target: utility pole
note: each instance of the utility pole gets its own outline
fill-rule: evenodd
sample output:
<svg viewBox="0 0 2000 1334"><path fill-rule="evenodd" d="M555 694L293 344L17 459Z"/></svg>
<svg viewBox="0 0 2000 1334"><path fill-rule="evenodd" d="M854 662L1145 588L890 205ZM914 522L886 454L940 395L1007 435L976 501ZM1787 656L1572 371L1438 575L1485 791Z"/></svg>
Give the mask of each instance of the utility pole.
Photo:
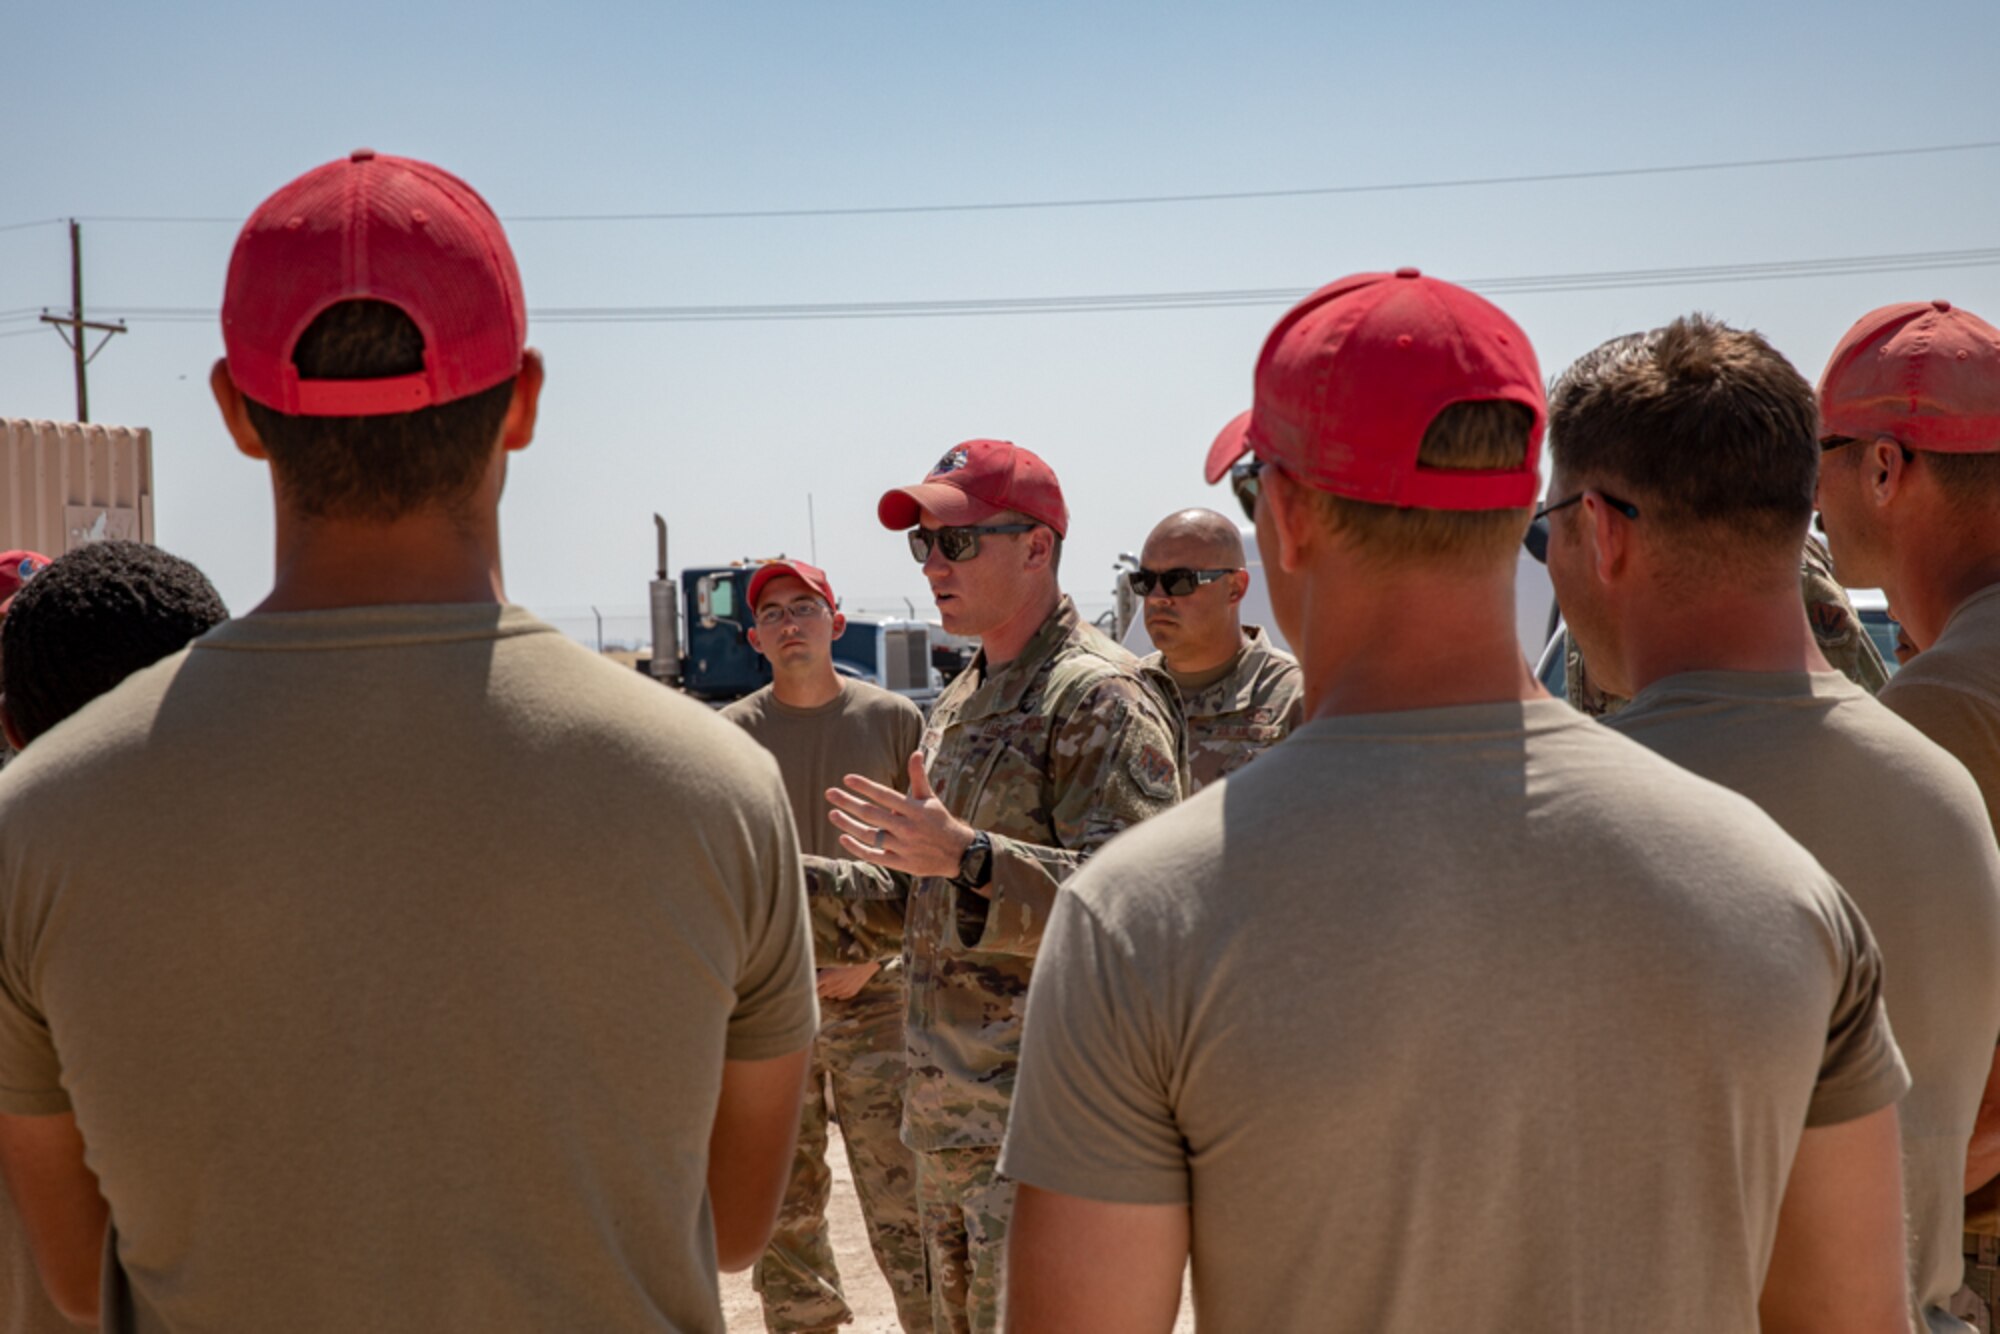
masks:
<svg viewBox="0 0 2000 1334"><path fill-rule="evenodd" d="M48 314L45 308L39 319L55 328L73 352L74 360L78 422L89 422L86 367L103 348L112 335L128 331L122 321L114 324L88 321L84 318L80 226L74 218L69 223L71 257L72 299L71 314L66 317ZM86 331L101 331L105 336L94 349L85 350Z"/></svg>

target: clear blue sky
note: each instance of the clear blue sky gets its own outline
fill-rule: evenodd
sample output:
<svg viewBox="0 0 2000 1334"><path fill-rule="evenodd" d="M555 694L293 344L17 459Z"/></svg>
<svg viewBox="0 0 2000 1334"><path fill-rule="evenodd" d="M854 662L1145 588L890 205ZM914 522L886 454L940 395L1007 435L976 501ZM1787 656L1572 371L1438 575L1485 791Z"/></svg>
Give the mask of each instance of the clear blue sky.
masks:
<svg viewBox="0 0 2000 1334"><path fill-rule="evenodd" d="M293 174L363 144L448 165L506 215L859 206L1279 189L1780 157L2000 139L2000 8L1957 0L1907 10L1849 3L1239 5L774 3L429 6L419 3L146 5L14 5L0 26L12 76L0 92L0 224L61 215L212 215L238 219ZM967 436L1009 437L1044 454L1064 480L1074 518L1064 575L1081 600L1106 601L1112 558L1172 508L1228 500L1200 483L1199 461L1213 432L1242 406L1271 307L940 319L530 327L551 368L539 439L515 464L504 514L510 593L546 613L641 606L656 508L673 523L676 565L807 550L806 495L816 500L819 556L852 606L928 605L900 538L876 527L873 500ZM813 303L1316 286L1345 272L1413 264L1449 278L1488 278L1991 247L2000 204L2000 151L1688 175L1145 207L887 216L510 226L532 307ZM265 476L230 450L204 383L221 343L215 323L134 320L91 367L93 417L154 429L158 540L208 569L235 610L252 606L269 582L270 521ZM1699 308L1765 331L1811 378L1851 319L1883 301L1944 296L2000 320L2000 267L1496 297L1533 336L1548 374L1604 338ZM87 223L87 307L105 319L142 307L215 307L234 225ZM4 312L68 304L66 233L53 226L0 232L0 335L30 326ZM68 352L46 334L0 338L0 416L73 416Z"/></svg>

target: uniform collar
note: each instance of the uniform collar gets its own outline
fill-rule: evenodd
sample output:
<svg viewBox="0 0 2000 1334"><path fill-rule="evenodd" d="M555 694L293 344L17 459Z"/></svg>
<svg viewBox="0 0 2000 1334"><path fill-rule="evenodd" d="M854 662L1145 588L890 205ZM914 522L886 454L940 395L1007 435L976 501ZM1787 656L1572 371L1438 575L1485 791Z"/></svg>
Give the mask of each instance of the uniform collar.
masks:
<svg viewBox="0 0 2000 1334"><path fill-rule="evenodd" d="M972 718L1013 711L1059 649L1081 630L1082 621L1070 597L1063 594L1054 610L1038 629L1014 660L989 674L985 650L980 651L967 671L978 674L978 682L959 713L960 718Z"/></svg>
<svg viewBox="0 0 2000 1334"><path fill-rule="evenodd" d="M1185 697L1186 709L1191 715L1208 716L1240 711L1253 705L1256 684L1267 666L1273 662L1277 652L1261 627L1246 624L1242 628L1244 640L1225 677Z"/></svg>

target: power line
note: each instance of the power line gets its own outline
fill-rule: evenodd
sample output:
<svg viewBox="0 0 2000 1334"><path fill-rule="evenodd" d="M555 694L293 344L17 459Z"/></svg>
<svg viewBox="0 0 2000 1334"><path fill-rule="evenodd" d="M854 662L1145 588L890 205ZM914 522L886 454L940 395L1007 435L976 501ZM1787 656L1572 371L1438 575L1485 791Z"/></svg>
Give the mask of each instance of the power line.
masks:
<svg viewBox="0 0 2000 1334"><path fill-rule="evenodd" d="M505 215L507 223L577 223L740 220L907 215L1145 206L1337 196L1601 180L1849 162L2000 149L2000 140L1938 145L1598 169L1253 190L997 201L755 209L607 212ZM240 224L242 216L150 215L81 215L80 222L148 224ZM61 222L66 219L56 218L0 225L0 232Z"/></svg>
<svg viewBox="0 0 2000 1334"><path fill-rule="evenodd" d="M1981 150L2000 147L2000 140L1962 144L1637 167L1394 182L1237 191L959 203L748 210L667 211L606 214L542 214L509 216L505 222L559 222L701 221L1096 208L1316 197L1549 183L1786 166Z"/></svg>
<svg viewBox="0 0 2000 1334"><path fill-rule="evenodd" d="M764 322L1126 312L1287 305L1308 294L1310 287L1289 287L863 302L649 306L633 305L530 308L530 319L545 324ZM1630 269L1463 279L1463 285L1495 296L1617 290L1854 275L1926 272L2000 265L2000 247L1665 268ZM135 321L213 322L218 312L204 307L113 307Z"/></svg>

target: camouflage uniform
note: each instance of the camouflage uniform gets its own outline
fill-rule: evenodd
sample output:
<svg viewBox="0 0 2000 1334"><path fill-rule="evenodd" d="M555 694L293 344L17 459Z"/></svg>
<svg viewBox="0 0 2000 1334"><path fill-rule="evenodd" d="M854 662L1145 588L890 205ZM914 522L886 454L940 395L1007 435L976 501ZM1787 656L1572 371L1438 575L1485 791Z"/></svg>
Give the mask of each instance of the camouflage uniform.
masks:
<svg viewBox="0 0 2000 1334"><path fill-rule="evenodd" d="M1302 675L1295 658L1272 645L1260 627L1244 626L1245 643L1225 677L1210 685L1182 696L1186 718L1189 788L1192 794L1239 769L1287 735L1304 720ZM1142 660L1144 665L1166 669L1163 655L1157 652Z"/></svg>
<svg viewBox="0 0 2000 1334"><path fill-rule="evenodd" d="M1013 662L989 673L983 653L946 690L934 708L922 747L931 783L947 810L992 837L992 877L982 893L934 876L910 882L862 862L810 860L813 890L861 899L907 896L909 1080L902 1139L918 1153L918 1188L938 1334L996 1331L1000 1326L1002 1250L1014 1189L996 1170L1018 1062L1024 1007L1033 958L1061 883L1087 855L1124 828L1170 807L1183 796L1184 756L1177 697L1170 683L1083 621L1067 597Z"/></svg>
<svg viewBox="0 0 2000 1334"><path fill-rule="evenodd" d="M1842 586L1834 576L1828 550L1817 538L1808 534L1801 556L1801 591L1814 637L1830 665L1871 694L1878 692L1890 677L1885 663ZM1573 636L1565 634L1565 694L1572 706L1593 717L1607 716L1623 707L1627 700L1604 692L1592 682Z"/></svg>
<svg viewBox="0 0 2000 1334"><path fill-rule="evenodd" d="M893 962L849 1000L821 1000L822 1026L814 1043L812 1067L791 1178L770 1243L753 1272L753 1284L762 1299L766 1329L776 1334L831 1330L854 1319L842 1291L825 1218L833 1178L827 1164L829 1099L837 1118L876 1260L890 1287L904 1331L919 1334L931 1328L931 1300L917 1206L913 1155L900 1139L906 1071L903 1030L906 995L901 968Z"/></svg>

